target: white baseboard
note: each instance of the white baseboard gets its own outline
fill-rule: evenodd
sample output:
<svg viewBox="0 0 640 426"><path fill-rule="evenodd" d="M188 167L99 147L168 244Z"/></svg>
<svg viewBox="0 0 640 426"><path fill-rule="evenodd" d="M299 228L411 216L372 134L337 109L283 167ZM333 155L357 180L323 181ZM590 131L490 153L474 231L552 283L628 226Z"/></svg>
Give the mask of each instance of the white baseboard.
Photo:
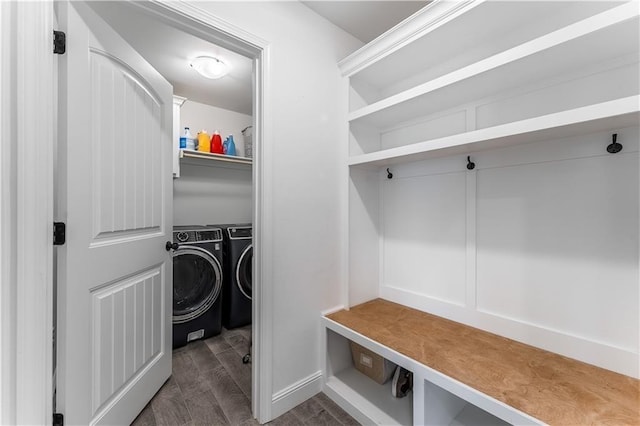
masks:
<svg viewBox="0 0 640 426"><path fill-rule="evenodd" d="M291 409L322 391L322 380L323 378L322 371L317 371L309 376L273 394L272 399L272 405L271 414L274 419L278 417Z"/></svg>
<svg viewBox="0 0 640 426"><path fill-rule="evenodd" d="M321 316L326 316L332 314L341 310L345 310L346 309L344 305L340 305L324 310L321 312Z"/></svg>

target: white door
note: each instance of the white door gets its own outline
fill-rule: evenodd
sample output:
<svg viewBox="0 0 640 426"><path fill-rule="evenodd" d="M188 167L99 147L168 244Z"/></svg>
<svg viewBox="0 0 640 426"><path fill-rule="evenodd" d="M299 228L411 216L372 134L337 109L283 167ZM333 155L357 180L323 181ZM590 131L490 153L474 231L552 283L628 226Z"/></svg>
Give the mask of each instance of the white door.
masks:
<svg viewBox="0 0 640 426"><path fill-rule="evenodd" d="M67 225L67 240L58 253L58 309L57 412L64 413L66 424L129 424L171 374L172 257L165 249L165 242L171 240L172 216L172 86L138 54L85 3L61 2L57 10L60 26L67 36L67 52L59 57L59 133L60 209Z"/></svg>

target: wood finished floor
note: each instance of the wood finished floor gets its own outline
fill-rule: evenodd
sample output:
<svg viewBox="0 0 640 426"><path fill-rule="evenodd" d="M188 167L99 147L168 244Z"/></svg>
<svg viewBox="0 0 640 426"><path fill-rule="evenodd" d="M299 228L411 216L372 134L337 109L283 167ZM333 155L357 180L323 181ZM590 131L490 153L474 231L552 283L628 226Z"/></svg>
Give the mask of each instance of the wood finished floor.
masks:
<svg viewBox="0 0 640 426"><path fill-rule="evenodd" d="M251 326L230 330L223 330L221 334L205 340L193 342L186 346L173 351L173 374L134 421L132 426L189 425L259 425L251 413L251 364L242 364L242 358L249 350ZM268 424L273 426L320 425L350 426L360 424L321 392Z"/></svg>

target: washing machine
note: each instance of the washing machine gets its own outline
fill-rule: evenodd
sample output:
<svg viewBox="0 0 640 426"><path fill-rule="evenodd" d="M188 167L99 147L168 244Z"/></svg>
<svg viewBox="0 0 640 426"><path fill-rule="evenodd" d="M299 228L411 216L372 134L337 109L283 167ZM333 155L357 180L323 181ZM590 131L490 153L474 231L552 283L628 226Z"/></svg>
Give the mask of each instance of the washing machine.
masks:
<svg viewBox="0 0 640 426"><path fill-rule="evenodd" d="M252 315L252 260L253 256L252 235L252 224L247 224L223 225L224 238L225 268L226 272L223 284L222 322L225 328L230 329L246 325L251 323Z"/></svg>
<svg viewBox="0 0 640 426"><path fill-rule="evenodd" d="M220 227L200 226L182 226L173 228L173 242L179 244L173 255L173 348L186 345L190 341L205 338L219 334L221 330L222 311L221 307L223 280L223 231Z"/></svg>

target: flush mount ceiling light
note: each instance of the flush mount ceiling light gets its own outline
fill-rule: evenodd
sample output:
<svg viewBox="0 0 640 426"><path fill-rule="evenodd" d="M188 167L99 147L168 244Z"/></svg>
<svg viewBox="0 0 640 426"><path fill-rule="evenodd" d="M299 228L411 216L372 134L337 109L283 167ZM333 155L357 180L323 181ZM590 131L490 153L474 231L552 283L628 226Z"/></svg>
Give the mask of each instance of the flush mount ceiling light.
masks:
<svg viewBox="0 0 640 426"><path fill-rule="evenodd" d="M229 71L229 67L225 63L218 59L213 57L205 56L201 56L196 58L191 61L190 66L203 76L210 79L218 79L226 75Z"/></svg>

